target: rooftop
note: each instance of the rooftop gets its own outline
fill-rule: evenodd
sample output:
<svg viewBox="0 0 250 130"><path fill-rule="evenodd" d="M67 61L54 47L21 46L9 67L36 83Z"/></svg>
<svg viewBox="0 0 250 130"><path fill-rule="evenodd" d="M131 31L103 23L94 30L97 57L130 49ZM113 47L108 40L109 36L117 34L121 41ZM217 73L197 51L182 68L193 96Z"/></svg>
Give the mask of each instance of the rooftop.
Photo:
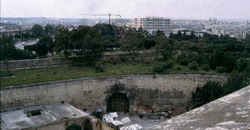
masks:
<svg viewBox="0 0 250 130"><path fill-rule="evenodd" d="M1 129L3 130L22 129L26 128L37 127L67 119L74 119L86 116L88 116L88 114L83 112L69 104L65 103L55 103L55 104L36 106L38 107L31 107L25 108L18 110L10 111L1 113Z"/></svg>
<svg viewBox="0 0 250 130"><path fill-rule="evenodd" d="M182 130L191 129L204 130L202 129L209 130L215 130L213 129L219 130L236 129L240 129L245 130L250 129L250 85L240 90L219 99L207 104L195 109L183 114L168 120L154 126L148 128L148 129L153 130L161 130L178 129Z"/></svg>

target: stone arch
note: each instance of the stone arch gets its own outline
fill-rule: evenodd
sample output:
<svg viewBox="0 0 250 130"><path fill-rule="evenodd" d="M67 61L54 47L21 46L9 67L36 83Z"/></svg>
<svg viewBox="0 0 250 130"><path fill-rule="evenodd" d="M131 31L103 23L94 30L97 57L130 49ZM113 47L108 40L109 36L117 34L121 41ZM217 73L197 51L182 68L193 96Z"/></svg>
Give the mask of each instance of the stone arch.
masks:
<svg viewBox="0 0 250 130"><path fill-rule="evenodd" d="M82 130L81 126L76 124L73 124L69 126L65 129L68 130Z"/></svg>
<svg viewBox="0 0 250 130"><path fill-rule="evenodd" d="M120 93L114 93L116 94L112 94L108 99L107 104L107 112L129 112L129 101L128 97L124 94Z"/></svg>

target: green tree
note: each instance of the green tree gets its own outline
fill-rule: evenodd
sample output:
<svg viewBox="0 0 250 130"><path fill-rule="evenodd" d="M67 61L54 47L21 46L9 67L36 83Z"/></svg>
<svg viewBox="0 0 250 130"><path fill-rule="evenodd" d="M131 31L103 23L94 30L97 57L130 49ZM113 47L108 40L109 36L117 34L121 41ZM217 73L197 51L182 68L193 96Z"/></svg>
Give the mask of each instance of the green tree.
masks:
<svg viewBox="0 0 250 130"><path fill-rule="evenodd" d="M143 37L143 33L134 31L135 30L129 30L127 31L126 31L123 38L121 40L120 38L121 46L121 50L128 53L131 59L134 60L139 51L143 49L143 42L142 40L144 36Z"/></svg>
<svg viewBox="0 0 250 130"><path fill-rule="evenodd" d="M13 60L26 59L30 59L34 58L34 55L31 53L27 51L16 49L14 45L14 40L13 42L12 36L2 36L4 37L0 38L0 60Z"/></svg>
<svg viewBox="0 0 250 130"><path fill-rule="evenodd" d="M45 26L45 30L46 34L53 34L54 32L54 26L50 24L48 24Z"/></svg>
<svg viewBox="0 0 250 130"><path fill-rule="evenodd" d="M77 56L79 57L83 57L86 62L87 60L87 63L92 63L102 58L103 52L103 48L102 41L100 33L96 30L90 27L86 26L79 26L78 29L74 30L71 35L71 40L74 46L74 49L77 51L74 51Z"/></svg>
<svg viewBox="0 0 250 130"><path fill-rule="evenodd" d="M164 36L159 36L156 41L157 41L157 43L155 47L155 53L158 57L158 55L162 56L164 61L165 61L170 58L172 57L173 53L173 47L172 43L173 45L172 41Z"/></svg>
<svg viewBox="0 0 250 130"><path fill-rule="evenodd" d="M61 53L62 52L64 56L64 57L68 58L71 54L71 51L73 47L72 43L70 41L70 35L71 35L69 30L66 28L62 26L58 27L57 28L57 32L55 36L55 49L57 53Z"/></svg>
<svg viewBox="0 0 250 130"><path fill-rule="evenodd" d="M32 35L36 37L40 37L44 35L45 34L45 30L44 29L41 25L36 24L32 26Z"/></svg>
<svg viewBox="0 0 250 130"><path fill-rule="evenodd" d="M156 37L163 36L165 36L164 32L159 30L157 30L156 35Z"/></svg>
<svg viewBox="0 0 250 130"><path fill-rule="evenodd" d="M113 37L117 37L119 33L118 30L119 30L116 26L108 24L95 24L97 25L93 26L93 29L98 30L101 34L102 35L111 35Z"/></svg>
<svg viewBox="0 0 250 130"><path fill-rule="evenodd" d="M47 35L42 37L41 37L38 42L39 43L37 43L33 45L31 45L25 46L25 50L34 51L35 51L38 56L44 56L48 54L48 53L52 53L53 55L53 50L52 50L54 46L54 43L52 37L51 37Z"/></svg>
<svg viewBox="0 0 250 130"><path fill-rule="evenodd" d="M145 37L143 40L143 46L145 49L149 49L155 46L156 44L156 42L155 38L150 36L151 37Z"/></svg>

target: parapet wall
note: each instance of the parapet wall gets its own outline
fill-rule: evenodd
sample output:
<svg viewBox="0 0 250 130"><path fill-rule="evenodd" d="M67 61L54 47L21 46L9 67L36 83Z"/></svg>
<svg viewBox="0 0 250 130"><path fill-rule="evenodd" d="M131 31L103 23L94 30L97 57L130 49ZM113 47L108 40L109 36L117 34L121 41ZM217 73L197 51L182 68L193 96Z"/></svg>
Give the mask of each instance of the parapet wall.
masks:
<svg viewBox="0 0 250 130"><path fill-rule="evenodd" d="M162 75L156 74L158 75L132 75L112 76L93 78L85 78L43 83L26 85L4 87L0 89L1 99L1 111L11 110L31 106L36 106L46 104L50 104L58 102L65 101L81 109L86 109L90 111L94 111L98 108L103 108L106 112L107 104L107 100L112 94L119 93L123 93L128 97L130 106L129 108L130 112L151 111L173 111L177 113L181 113L185 111L184 107L191 96L192 91L198 86L204 85L207 81L219 81L223 83L226 82L227 78L220 76L197 75L189 74L190 75L176 74Z"/></svg>

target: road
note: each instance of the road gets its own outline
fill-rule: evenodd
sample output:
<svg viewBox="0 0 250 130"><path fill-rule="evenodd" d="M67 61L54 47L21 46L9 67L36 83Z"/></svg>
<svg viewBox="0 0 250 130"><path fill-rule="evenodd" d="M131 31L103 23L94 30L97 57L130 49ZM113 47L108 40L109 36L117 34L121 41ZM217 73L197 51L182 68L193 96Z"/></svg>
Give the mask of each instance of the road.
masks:
<svg viewBox="0 0 250 130"><path fill-rule="evenodd" d="M24 44L23 46L21 41L15 43L15 47L19 49L24 50L24 46L29 45L32 45L37 43L38 41L38 39L34 40L31 40L25 41L25 45Z"/></svg>

